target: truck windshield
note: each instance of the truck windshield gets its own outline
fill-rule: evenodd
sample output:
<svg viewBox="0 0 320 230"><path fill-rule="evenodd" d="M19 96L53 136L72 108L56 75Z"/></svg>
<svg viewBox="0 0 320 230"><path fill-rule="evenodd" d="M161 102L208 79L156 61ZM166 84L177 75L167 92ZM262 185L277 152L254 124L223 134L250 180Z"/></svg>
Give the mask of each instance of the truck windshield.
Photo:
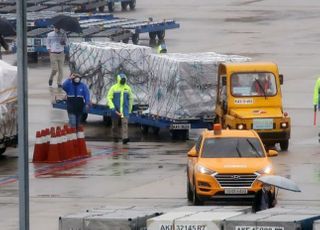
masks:
<svg viewBox="0 0 320 230"><path fill-rule="evenodd" d="M231 137L229 138L209 138L205 139L201 156L203 158L256 158L265 157L263 149L258 139L256 138L247 138Z"/></svg>
<svg viewBox="0 0 320 230"><path fill-rule="evenodd" d="M276 81L275 77L272 73L262 72L256 72L254 73L235 73L231 75L231 92L233 96L237 97L248 96L252 96L263 97L272 96L276 95L277 90L276 85Z"/></svg>

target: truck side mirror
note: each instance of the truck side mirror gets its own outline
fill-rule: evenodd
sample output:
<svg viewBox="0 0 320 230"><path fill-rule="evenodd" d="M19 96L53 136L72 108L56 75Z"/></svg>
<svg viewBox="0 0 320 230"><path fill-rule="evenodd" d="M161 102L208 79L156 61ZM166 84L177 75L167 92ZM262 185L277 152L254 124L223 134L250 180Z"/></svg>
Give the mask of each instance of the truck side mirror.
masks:
<svg viewBox="0 0 320 230"><path fill-rule="evenodd" d="M267 152L268 157L274 157L278 155L278 152L275 150L268 150L268 154Z"/></svg>
<svg viewBox="0 0 320 230"><path fill-rule="evenodd" d="M198 157L198 154L196 150L195 145L188 153L188 157Z"/></svg>
<svg viewBox="0 0 320 230"><path fill-rule="evenodd" d="M226 76L221 76L222 86L226 86L226 82L227 84L226 80Z"/></svg>
<svg viewBox="0 0 320 230"><path fill-rule="evenodd" d="M283 74L279 74L280 85L283 85Z"/></svg>

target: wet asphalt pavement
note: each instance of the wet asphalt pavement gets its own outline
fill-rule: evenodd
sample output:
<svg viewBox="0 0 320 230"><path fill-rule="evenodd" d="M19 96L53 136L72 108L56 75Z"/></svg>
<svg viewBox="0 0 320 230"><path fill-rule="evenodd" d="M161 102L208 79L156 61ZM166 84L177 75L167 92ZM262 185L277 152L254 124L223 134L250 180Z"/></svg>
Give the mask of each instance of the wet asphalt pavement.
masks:
<svg viewBox="0 0 320 230"><path fill-rule="evenodd" d="M166 32L166 40L169 52L199 52L212 51L222 53L247 55L255 60L275 61L279 66L280 72L284 74L285 80L282 87L285 109L292 118L292 135L288 152L279 152L279 157L272 158L276 173L293 179L301 189L302 193L295 193L279 190L278 205L301 205L320 206L320 154L318 136L319 128L312 125L313 119L312 100L313 86L320 69L320 32L318 27L320 20L320 3L315 0L306 1L288 0L279 1L271 0L244 1L240 0L228 1L191 1L173 0L154 1L142 0L137 2L137 9L133 12L120 12L119 7L114 14L118 16L144 19L151 16L155 19L174 18L181 24L181 29ZM30 229L37 230L43 229L54 230L58 229L58 217L96 207L110 205L123 206L130 205L169 208L187 204L185 187L186 171L185 173L186 152L192 145L199 131L193 131L190 136L190 140L186 142L171 142L169 132L161 131L159 136L141 134L139 127L132 126L130 130L131 143L126 146L110 142L111 135L110 128L106 127L99 116L89 116L85 129L88 145L92 151L92 158L59 164L31 164L36 131L51 126L63 125L68 119L65 111L52 109L50 103L54 95L60 92L55 88L49 89L46 84L50 70L48 60L44 59L37 64L30 65L28 78L29 88L29 139L30 183ZM9 149L0 159L0 229L12 230L17 229L18 221L17 149ZM14 55L4 56L9 62L14 62ZM143 36L140 44L148 44Z"/></svg>

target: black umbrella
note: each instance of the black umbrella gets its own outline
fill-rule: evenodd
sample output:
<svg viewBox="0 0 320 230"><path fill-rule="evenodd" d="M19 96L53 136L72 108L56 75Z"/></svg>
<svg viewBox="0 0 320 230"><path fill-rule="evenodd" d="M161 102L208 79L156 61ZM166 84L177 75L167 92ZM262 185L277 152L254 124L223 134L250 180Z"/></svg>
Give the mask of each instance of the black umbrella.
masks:
<svg viewBox="0 0 320 230"><path fill-rule="evenodd" d="M80 26L79 22L76 18L64 15L59 15L52 18L51 19L51 25L52 23L55 27L60 28L66 31L78 33L81 33L82 31L81 27Z"/></svg>
<svg viewBox="0 0 320 230"><path fill-rule="evenodd" d="M0 34L4 36L12 36L16 35L16 32L12 24L5 18L2 18L1 16L0 21Z"/></svg>

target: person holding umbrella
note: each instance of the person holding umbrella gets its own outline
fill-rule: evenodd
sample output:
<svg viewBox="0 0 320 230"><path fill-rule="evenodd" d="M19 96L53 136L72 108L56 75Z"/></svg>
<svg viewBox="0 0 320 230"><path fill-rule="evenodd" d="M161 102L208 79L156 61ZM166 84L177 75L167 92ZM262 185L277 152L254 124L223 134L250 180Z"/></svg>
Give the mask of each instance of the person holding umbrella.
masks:
<svg viewBox="0 0 320 230"><path fill-rule="evenodd" d="M57 84L58 88L61 88L62 86L61 84L63 76L63 67L65 58L64 49L66 45L67 41L67 38L65 33L60 30L60 26L54 25L54 31L48 33L47 38L47 49L49 53L50 57L51 67L51 73L49 79L49 86L51 87L52 85L54 76L58 73Z"/></svg>
<svg viewBox="0 0 320 230"><path fill-rule="evenodd" d="M80 120L83 113L88 112L90 105L90 94L87 85L82 82L81 81L81 77L79 74L75 73L71 73L70 78L64 81L62 88L66 92L67 96L67 109L69 120L69 125L74 128L78 128L80 124Z"/></svg>
<svg viewBox="0 0 320 230"><path fill-rule="evenodd" d="M277 194L279 189L282 189L294 192L301 192L301 191L295 182L287 178L277 175L263 175L259 177L256 179L262 183L262 189L256 193L256 194L253 205L252 210L254 212L271 208L275 206L277 202L276 200ZM277 193L273 192L272 191L272 187L278 188L277 189Z"/></svg>
<svg viewBox="0 0 320 230"><path fill-rule="evenodd" d="M78 21L76 18L64 15L58 15L50 19L52 25L54 26L54 31L50 32L47 37L47 48L49 52L50 56L52 71L49 80L49 86L52 86L53 78L58 71L58 76L57 83L59 88L62 88L61 83L63 75L63 66L65 58L64 49L67 44L67 37L65 33L60 30L78 33L83 32Z"/></svg>
<svg viewBox="0 0 320 230"><path fill-rule="evenodd" d="M263 184L262 189L257 192L255 196L253 207L252 206L253 212L255 212L268 209L274 207L276 204L275 194L276 193L272 192L272 186L268 184Z"/></svg>

